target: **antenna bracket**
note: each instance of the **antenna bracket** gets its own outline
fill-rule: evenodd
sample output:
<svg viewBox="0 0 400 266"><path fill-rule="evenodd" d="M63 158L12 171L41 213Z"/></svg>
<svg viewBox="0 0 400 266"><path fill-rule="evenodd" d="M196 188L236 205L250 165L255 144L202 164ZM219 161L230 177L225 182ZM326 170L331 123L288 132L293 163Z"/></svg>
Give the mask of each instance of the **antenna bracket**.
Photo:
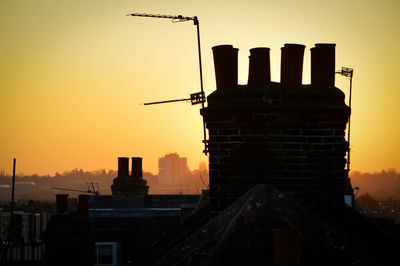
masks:
<svg viewBox="0 0 400 266"><path fill-rule="evenodd" d="M190 100L192 105L203 103L205 103L206 100L204 92L200 92L196 93L190 94Z"/></svg>

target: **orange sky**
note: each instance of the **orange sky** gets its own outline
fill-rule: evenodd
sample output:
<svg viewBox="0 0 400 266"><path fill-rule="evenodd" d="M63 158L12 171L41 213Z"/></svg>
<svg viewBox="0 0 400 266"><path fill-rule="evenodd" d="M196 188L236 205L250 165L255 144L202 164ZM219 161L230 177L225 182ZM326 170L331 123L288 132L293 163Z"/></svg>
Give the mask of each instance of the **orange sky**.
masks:
<svg viewBox="0 0 400 266"><path fill-rule="evenodd" d="M140 156L144 158L144 169L157 174L157 159L169 152L176 152L187 158L191 169L197 168L200 161L208 160L202 153L202 125L198 107L185 103L179 103L146 107L139 104L147 101L182 98L200 90L195 28L191 22L173 24L170 20L126 17L128 13L137 12L192 16L199 16L202 45L205 90L208 95L215 89L215 83L211 47L220 44L232 44L239 49L239 84L247 83L249 48L261 46L271 47L271 74L273 81L279 81L280 61L280 47L289 42L306 44L303 83L310 83L310 49L314 43L333 42L337 44L336 67L346 66L354 68L352 131L352 169L362 171L376 171L389 168L400 168L400 84L400 57L399 53L400 33L400 2L396 0L370 1L321 1L317 0L247 1L110 1L90 0L71 1L29 0L21 1L1 0L0 5L0 72L0 169L11 174L13 157L17 157L17 173L52 174L75 168L90 170L103 168L115 170L118 156ZM337 75L336 86L348 94L348 80Z"/></svg>

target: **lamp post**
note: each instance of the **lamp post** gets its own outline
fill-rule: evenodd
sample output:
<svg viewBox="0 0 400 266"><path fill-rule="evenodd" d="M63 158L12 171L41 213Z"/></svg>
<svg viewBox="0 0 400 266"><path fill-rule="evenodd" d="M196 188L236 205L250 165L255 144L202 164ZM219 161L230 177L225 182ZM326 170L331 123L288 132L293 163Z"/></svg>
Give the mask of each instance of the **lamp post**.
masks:
<svg viewBox="0 0 400 266"><path fill-rule="evenodd" d="M350 110L349 121L347 139L348 143L347 160L347 171L350 171L350 133L351 119L350 121L351 115L351 109L352 91L352 86L353 70L352 68L344 67L343 68L342 66L341 71L334 72L336 73L349 78L350 82L349 97L349 106Z"/></svg>

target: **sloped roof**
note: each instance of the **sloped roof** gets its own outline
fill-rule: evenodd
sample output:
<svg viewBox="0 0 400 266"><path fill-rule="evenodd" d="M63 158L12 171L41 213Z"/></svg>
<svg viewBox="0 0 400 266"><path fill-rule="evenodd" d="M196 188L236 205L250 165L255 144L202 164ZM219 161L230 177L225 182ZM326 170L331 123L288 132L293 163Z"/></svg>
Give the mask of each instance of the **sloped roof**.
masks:
<svg viewBox="0 0 400 266"><path fill-rule="evenodd" d="M163 256L153 261L151 265L275 265L274 250L274 229L291 229L299 232L301 251L301 265L390 265L391 257L399 246L394 242L390 242L374 228L369 225L357 212L347 208L345 222L354 237L365 235L362 245L350 236L348 231L330 227L296 202L270 185L257 185L250 190L235 202L168 252ZM391 245L392 250L388 250L387 245ZM375 247L366 249L366 246ZM369 234L374 236L369 238Z"/></svg>

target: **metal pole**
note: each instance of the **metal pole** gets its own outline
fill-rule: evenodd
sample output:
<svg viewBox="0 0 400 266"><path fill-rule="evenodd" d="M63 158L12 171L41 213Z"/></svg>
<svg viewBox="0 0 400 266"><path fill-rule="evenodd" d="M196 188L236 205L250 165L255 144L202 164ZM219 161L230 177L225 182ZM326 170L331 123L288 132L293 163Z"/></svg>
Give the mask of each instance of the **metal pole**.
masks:
<svg viewBox="0 0 400 266"><path fill-rule="evenodd" d="M199 60L200 78L201 88L201 92L204 93L203 84L202 69L201 50L200 41L199 22L197 16L195 16L194 19L194 24L196 25L197 29L198 48ZM208 151L207 148L207 144L206 127L204 117L203 118L203 137L204 137L203 141L205 146L204 152L207 156ZM205 108L204 101L202 103L202 108Z"/></svg>
<svg viewBox="0 0 400 266"><path fill-rule="evenodd" d="M351 108L352 90L352 78L353 74L351 73L350 77L350 81L349 102L350 113L349 117L348 134L347 138L348 142L348 146L347 163L347 170L349 173L350 169L350 132L351 112Z"/></svg>
<svg viewBox="0 0 400 266"><path fill-rule="evenodd" d="M14 158L13 161L13 170L12 187L11 205L10 216L10 226L9 239L12 240L13 235L14 217L14 201L15 183L15 176L16 162L16 158Z"/></svg>
<svg viewBox="0 0 400 266"><path fill-rule="evenodd" d="M12 188L11 202L10 211L10 223L8 229L9 229L8 233L7 240L2 250L2 260L4 265L7 265L8 259L8 253L10 245L10 244L14 239L14 201L15 181L15 176L16 162L16 158L14 158L13 161L13 169Z"/></svg>
<svg viewBox="0 0 400 266"><path fill-rule="evenodd" d="M187 99L182 99L168 100L164 101L152 102L142 104L144 105L150 105L157 104L166 103L170 103L184 101L188 101L192 100L189 98L185 98Z"/></svg>

